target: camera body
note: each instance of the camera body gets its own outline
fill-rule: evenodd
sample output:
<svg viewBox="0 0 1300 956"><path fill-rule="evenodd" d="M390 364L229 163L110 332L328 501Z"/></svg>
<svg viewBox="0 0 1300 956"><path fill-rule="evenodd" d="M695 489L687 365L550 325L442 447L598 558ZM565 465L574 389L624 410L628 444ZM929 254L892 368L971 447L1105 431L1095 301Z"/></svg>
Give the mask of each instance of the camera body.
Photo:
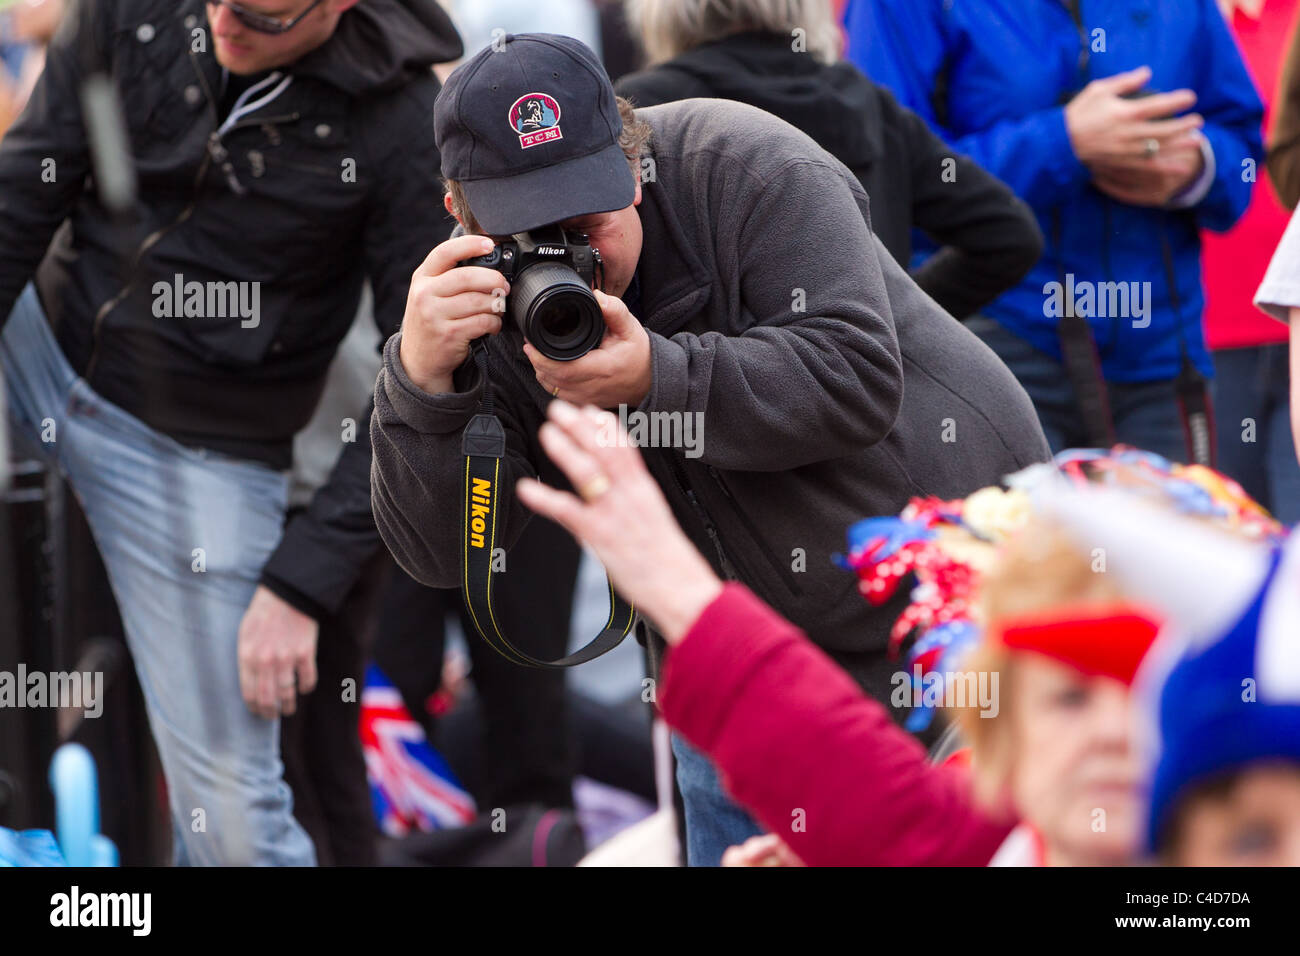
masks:
<svg viewBox="0 0 1300 956"><path fill-rule="evenodd" d="M490 253L459 262L460 266L479 266L493 269L503 274L512 286L505 308L527 340L544 355L556 361L572 361L600 345L605 328L602 312L591 289L601 265L599 252L591 246L586 235L567 232L558 225L514 235L512 240L497 244Z"/></svg>

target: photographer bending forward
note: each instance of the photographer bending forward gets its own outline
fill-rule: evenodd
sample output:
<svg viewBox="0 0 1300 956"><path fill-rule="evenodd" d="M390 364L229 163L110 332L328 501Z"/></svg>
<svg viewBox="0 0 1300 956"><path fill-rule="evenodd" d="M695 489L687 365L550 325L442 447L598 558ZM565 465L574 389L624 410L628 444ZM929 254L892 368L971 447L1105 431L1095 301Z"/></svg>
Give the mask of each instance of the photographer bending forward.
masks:
<svg viewBox="0 0 1300 956"><path fill-rule="evenodd" d="M617 99L597 58L577 40L551 35L518 35L473 57L454 72L436 102L435 121L449 208L467 232L436 246L412 279L403 329L387 343L372 422L374 511L381 533L403 568L431 587L460 587L465 426L476 413L485 384L469 343L488 334L486 378L508 441L495 520L497 540L510 547L530 515L509 493L545 459L537 435L551 397L631 413L677 413L703 425L688 447L646 447L645 462L688 535L722 577L741 581L805 631L878 700L888 700L892 666L884 650L897 605L873 609L854 594L857 581L831 563L849 524L863 516L896 514L913 494L959 497L1047 456L1046 444L1025 392L990 350L922 293L870 231L867 196L847 169L793 126L750 106L715 100L688 100L636 111ZM540 250L584 233L602 261L594 273L605 328L599 346L571 361L554 361L525 340L513 313L525 282L510 283L499 269L457 264L493 251L494 243L556 225ZM758 832L754 822L726 799L707 760L675 738L691 864L717 864L724 849Z"/></svg>

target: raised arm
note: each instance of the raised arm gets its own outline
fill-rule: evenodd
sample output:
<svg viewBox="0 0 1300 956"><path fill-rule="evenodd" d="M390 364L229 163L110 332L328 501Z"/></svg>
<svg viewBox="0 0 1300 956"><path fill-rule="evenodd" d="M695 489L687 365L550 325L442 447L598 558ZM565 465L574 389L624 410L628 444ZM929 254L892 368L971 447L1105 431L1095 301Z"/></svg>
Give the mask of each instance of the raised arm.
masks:
<svg viewBox="0 0 1300 956"><path fill-rule="evenodd" d="M723 585L683 534L635 448L599 439L603 429L618 427L611 414L554 402L541 432L542 446L577 488L596 488L585 500L527 480L517 492L525 505L562 524L601 559L615 587L652 620L671 646L658 699L665 719L715 761L730 792L807 863L825 865L984 865L1009 831L1011 822L992 820L975 807L962 772L930 765L920 744L895 725L879 704L867 698L850 678L791 625L738 584Z"/></svg>

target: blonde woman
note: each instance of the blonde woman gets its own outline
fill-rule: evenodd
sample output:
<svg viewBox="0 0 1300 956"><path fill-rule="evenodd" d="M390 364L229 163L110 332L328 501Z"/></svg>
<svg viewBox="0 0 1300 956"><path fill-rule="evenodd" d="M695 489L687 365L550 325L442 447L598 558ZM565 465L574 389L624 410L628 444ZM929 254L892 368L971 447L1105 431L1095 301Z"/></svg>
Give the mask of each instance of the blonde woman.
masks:
<svg viewBox="0 0 1300 956"><path fill-rule="evenodd" d="M641 107L693 97L728 98L760 107L801 129L854 172L871 199L871 226L894 258L905 266L910 262L912 228L926 233L943 251L915 273L916 282L954 317L965 318L1017 283L1039 258L1043 242L1033 214L1002 183L967 158L949 149L918 117L840 56L841 35L828 0L630 0L626 6L629 29L642 42L652 66L620 79L615 89Z"/></svg>
<svg viewBox="0 0 1300 956"><path fill-rule="evenodd" d="M737 801L751 809L769 832L727 855L739 865L1127 865L1153 854L1171 864L1294 865L1300 857L1300 654L1295 637L1300 544L1278 550L1248 534L1233 516L1201 523L1143 501L1144 491L1115 489L1044 497L1033 517L988 560L980 594L985 637L959 670L997 676L993 698L959 706L958 718L972 751L968 767L929 764L922 749L791 624L738 584L721 582L683 534L636 450L601 438L617 426L610 414L554 401L538 438L576 488L604 487L585 499L525 479L518 494L527 507L558 522L595 551L618 589L655 623L671 647L657 697L666 720L712 758ZM1138 700L1159 699L1161 746L1145 746L1151 726ZM1241 674L1259 677L1259 696L1241 696ZM1093 564L1098 543L1109 559L1105 574ZM1159 622L1166 626L1161 650L1150 652Z"/></svg>

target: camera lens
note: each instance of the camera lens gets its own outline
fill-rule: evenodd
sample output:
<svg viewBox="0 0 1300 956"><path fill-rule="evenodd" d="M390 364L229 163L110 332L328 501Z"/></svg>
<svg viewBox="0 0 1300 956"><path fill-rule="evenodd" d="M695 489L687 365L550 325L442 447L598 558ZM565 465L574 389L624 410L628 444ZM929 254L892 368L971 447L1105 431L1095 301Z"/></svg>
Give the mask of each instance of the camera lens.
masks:
<svg viewBox="0 0 1300 956"><path fill-rule="evenodd" d="M577 304L565 301L558 295L535 308L534 320L541 329L548 340L561 341L571 339L580 328L580 319Z"/></svg>
<svg viewBox="0 0 1300 956"><path fill-rule="evenodd" d="M545 262L533 265L524 270L514 282L510 298L512 315L527 339L545 356L559 362L577 359L600 344L604 331L604 320L594 295L575 270L559 263Z"/></svg>

